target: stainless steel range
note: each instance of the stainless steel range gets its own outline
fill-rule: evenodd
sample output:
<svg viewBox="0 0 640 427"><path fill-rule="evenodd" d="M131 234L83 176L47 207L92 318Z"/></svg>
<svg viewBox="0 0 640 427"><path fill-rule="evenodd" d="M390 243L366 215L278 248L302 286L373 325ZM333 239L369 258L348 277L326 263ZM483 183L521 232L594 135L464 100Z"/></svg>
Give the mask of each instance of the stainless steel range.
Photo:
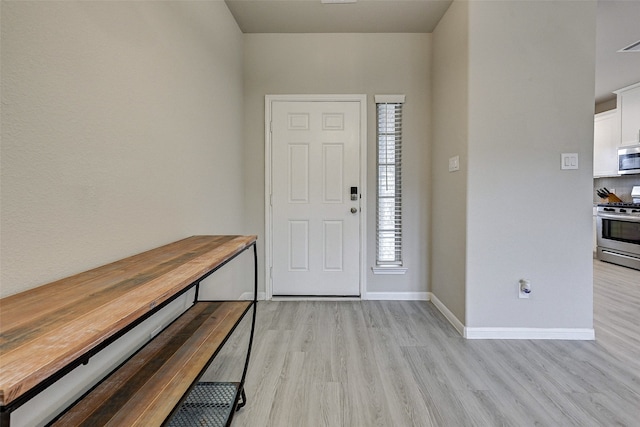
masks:
<svg viewBox="0 0 640 427"><path fill-rule="evenodd" d="M600 260L617 264L640 270L640 186L632 190L633 203L606 203L597 205L597 256Z"/></svg>

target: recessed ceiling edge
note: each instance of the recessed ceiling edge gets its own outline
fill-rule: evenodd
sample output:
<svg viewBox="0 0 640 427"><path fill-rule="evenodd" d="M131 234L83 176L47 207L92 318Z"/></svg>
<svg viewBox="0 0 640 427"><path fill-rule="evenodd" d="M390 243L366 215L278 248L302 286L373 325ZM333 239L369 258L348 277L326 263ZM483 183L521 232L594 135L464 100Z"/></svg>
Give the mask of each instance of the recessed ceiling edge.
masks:
<svg viewBox="0 0 640 427"><path fill-rule="evenodd" d="M640 52L640 40L639 40L622 49L621 49L616 52Z"/></svg>

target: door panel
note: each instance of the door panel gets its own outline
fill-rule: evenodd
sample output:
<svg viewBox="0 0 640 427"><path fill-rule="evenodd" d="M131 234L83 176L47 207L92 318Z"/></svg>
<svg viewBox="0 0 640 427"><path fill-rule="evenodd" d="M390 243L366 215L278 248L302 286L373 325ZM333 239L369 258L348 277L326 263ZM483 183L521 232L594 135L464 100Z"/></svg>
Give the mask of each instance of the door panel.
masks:
<svg viewBox="0 0 640 427"><path fill-rule="evenodd" d="M344 184L343 183L343 172L344 158L343 154L344 148L343 144L323 144L323 203L343 203Z"/></svg>
<svg viewBox="0 0 640 427"><path fill-rule="evenodd" d="M360 199L352 201L350 197L350 187L360 187L360 102L336 102L274 101L271 106L272 194L272 271L273 295L322 296L358 296L360 292L359 264L360 260Z"/></svg>
<svg viewBox="0 0 640 427"><path fill-rule="evenodd" d="M309 148L308 144L289 144L289 150L288 169L290 174L289 181L289 203L309 203Z"/></svg>
<svg viewBox="0 0 640 427"><path fill-rule="evenodd" d="M344 241L343 228L343 221L324 221L324 240L323 244L324 254L324 271L343 271L343 255L342 250Z"/></svg>
<svg viewBox="0 0 640 427"><path fill-rule="evenodd" d="M288 245L289 261L289 271L309 271L309 226L308 221L289 221L289 240Z"/></svg>

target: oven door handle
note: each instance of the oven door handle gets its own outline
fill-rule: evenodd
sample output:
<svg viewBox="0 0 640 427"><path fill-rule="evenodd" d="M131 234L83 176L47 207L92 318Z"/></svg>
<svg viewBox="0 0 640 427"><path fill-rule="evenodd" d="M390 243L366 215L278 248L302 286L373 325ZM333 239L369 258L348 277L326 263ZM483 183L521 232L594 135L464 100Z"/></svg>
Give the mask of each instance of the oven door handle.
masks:
<svg viewBox="0 0 640 427"><path fill-rule="evenodd" d="M626 259L637 261L638 259L639 258L627 255L605 249L603 249L602 252L619 257Z"/></svg>
<svg viewBox="0 0 640 427"><path fill-rule="evenodd" d="M640 222L640 216L627 215L615 214L610 214L598 213L597 216L601 218L620 221L635 222Z"/></svg>

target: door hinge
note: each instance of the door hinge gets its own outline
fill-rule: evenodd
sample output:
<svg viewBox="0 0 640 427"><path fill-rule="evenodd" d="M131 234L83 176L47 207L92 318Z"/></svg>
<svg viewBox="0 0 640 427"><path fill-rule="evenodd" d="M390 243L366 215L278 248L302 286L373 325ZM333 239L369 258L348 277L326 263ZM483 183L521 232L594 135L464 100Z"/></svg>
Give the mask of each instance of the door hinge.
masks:
<svg viewBox="0 0 640 427"><path fill-rule="evenodd" d="M269 126L269 132L272 133L273 127L273 123L274 122L270 121Z"/></svg>
<svg viewBox="0 0 640 427"><path fill-rule="evenodd" d="M273 206L273 197L271 193L269 197L270 199L270 206Z"/></svg>
<svg viewBox="0 0 640 427"><path fill-rule="evenodd" d="M272 279L273 277L273 267L270 267L269 278Z"/></svg>

